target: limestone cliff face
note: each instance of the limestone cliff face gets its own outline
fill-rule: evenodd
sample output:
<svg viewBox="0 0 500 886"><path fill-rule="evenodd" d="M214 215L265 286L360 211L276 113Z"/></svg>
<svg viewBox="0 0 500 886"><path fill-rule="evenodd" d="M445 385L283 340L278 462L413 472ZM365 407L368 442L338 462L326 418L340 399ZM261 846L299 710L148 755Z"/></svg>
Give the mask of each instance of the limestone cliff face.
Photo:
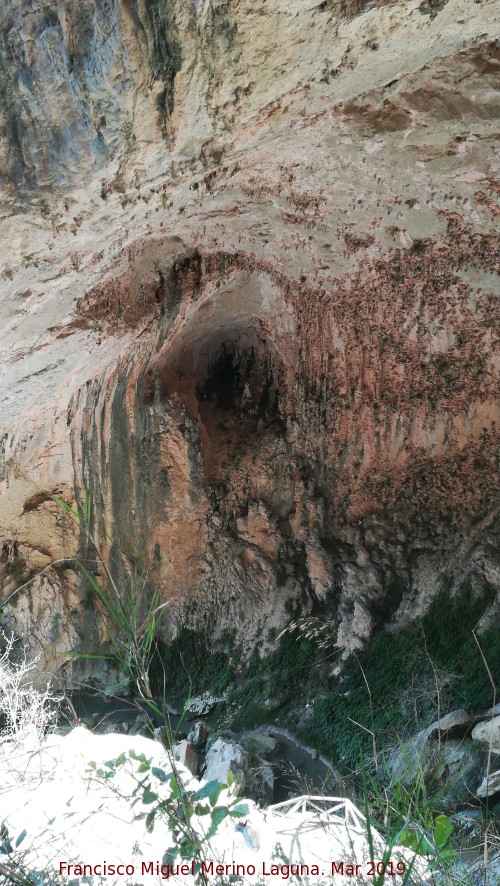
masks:
<svg viewBox="0 0 500 886"><path fill-rule="evenodd" d="M101 637L94 600L73 571L51 561L86 552L77 528L50 496L81 504L88 488L95 536L121 582L142 552L170 607L166 637L183 621L213 633L232 626L248 645L284 623L291 598L308 605L332 591L339 607L339 646L352 649L364 644L378 625L401 626L420 613L444 586L451 592L466 582L493 601L481 626L492 625L499 613L499 385L498 192L495 148L499 66L498 3L342 2L188 2L161 0L6 0L0 19L0 323L0 496L1 584L6 616L54 666L70 649L95 647ZM43 568L43 574L17 593L15 589Z"/></svg>

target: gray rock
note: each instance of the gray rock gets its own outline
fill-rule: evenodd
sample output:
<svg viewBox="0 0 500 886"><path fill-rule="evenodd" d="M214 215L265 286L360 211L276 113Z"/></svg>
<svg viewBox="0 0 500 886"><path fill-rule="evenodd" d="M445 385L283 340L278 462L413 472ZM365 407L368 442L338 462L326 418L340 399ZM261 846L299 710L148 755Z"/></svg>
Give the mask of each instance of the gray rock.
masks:
<svg viewBox="0 0 500 886"><path fill-rule="evenodd" d="M274 771L272 766L261 758L257 758L254 762L247 778L249 789L249 794L254 800L259 801L267 805L271 803L273 799L274 787Z"/></svg>
<svg viewBox="0 0 500 886"><path fill-rule="evenodd" d="M186 712L202 716L208 714L213 710L218 700L209 693L205 693L200 696L192 698L190 700L186 706Z"/></svg>
<svg viewBox="0 0 500 886"><path fill-rule="evenodd" d="M192 743L194 747L198 748L205 744L208 737L209 731L207 724L202 719L194 723L192 728L188 735L188 741Z"/></svg>
<svg viewBox="0 0 500 886"><path fill-rule="evenodd" d="M493 749L500 750L500 714L491 719L482 721L475 726L472 732L472 740L484 742L492 746Z"/></svg>
<svg viewBox="0 0 500 886"><path fill-rule="evenodd" d="M179 714L178 710L167 703L165 703L164 708L166 714L173 716L179 716Z"/></svg>
<svg viewBox="0 0 500 886"><path fill-rule="evenodd" d="M478 716L469 713L463 709L458 709L451 712L434 722L421 733L418 735L425 735L426 740L435 736L442 736L447 735L452 730L460 728L464 729L473 725L478 720Z"/></svg>
<svg viewBox="0 0 500 886"><path fill-rule="evenodd" d="M483 780L476 792L476 795L481 798L485 798L491 796L500 791L500 770L498 770L489 774L489 778L486 774Z"/></svg>
<svg viewBox="0 0 500 886"><path fill-rule="evenodd" d="M481 842L483 831L481 824L481 811L468 809L455 814L449 817L453 824L453 835L454 843L460 845L460 849L468 848L473 849L478 846Z"/></svg>
<svg viewBox="0 0 500 886"><path fill-rule="evenodd" d="M203 778L207 781L215 780L226 785L229 771L233 774L236 787L235 794L240 795L245 787L245 771L249 764L249 756L240 745L233 741L219 738L212 745L206 754L206 766Z"/></svg>
<svg viewBox="0 0 500 886"><path fill-rule="evenodd" d="M272 802L274 786L274 772L272 767L266 760L251 754L237 743L231 740L218 738L207 752L206 763L206 769L203 776L206 781L214 779L224 784L227 783L229 771L233 774L236 786L235 791L236 795L241 795L244 791L245 795L255 800L267 803Z"/></svg>
<svg viewBox="0 0 500 886"><path fill-rule="evenodd" d="M500 714L500 702L495 705L495 706L484 712L482 719L484 719Z"/></svg>
<svg viewBox="0 0 500 886"><path fill-rule="evenodd" d="M111 722L112 721L105 720L97 726L96 730L98 733L103 735L118 734L120 733L120 729L119 724Z"/></svg>
<svg viewBox="0 0 500 886"><path fill-rule="evenodd" d="M142 735L148 737L150 734L150 725L147 717L143 714L139 714L136 718L134 722L129 731L130 735Z"/></svg>
<svg viewBox="0 0 500 886"><path fill-rule="evenodd" d="M250 753L265 758L272 756L278 751L279 747L278 741L268 733L263 731L253 731L246 734L241 740L242 746Z"/></svg>
<svg viewBox="0 0 500 886"><path fill-rule="evenodd" d="M155 727L154 733L155 735L164 747L169 747L170 743L170 732L166 726Z"/></svg>
<svg viewBox="0 0 500 886"><path fill-rule="evenodd" d="M439 748L447 746L453 759L457 753L454 740L450 737L458 732L461 740L464 733L467 734L478 720L478 716L469 714L465 709L459 709L449 713L422 730L406 742L404 748L393 753L389 759L388 766L394 779L411 780L415 775L419 765L426 766L434 760L433 745L436 740ZM442 739L447 739L444 745Z"/></svg>
<svg viewBox="0 0 500 886"><path fill-rule="evenodd" d="M405 784L410 784L420 769L428 777L433 779L435 787L442 790L441 802L444 808L453 811L462 803L477 793L478 782L485 770L487 754L487 747L467 739L438 736L432 740L425 737L429 730L424 730L405 744L404 748L389 755L387 766L393 782L400 781Z"/></svg>
<svg viewBox="0 0 500 886"><path fill-rule="evenodd" d="M500 853L490 857L485 865L483 860L480 860L466 870L466 878L463 882L471 883L471 886L497 886L500 881Z"/></svg>

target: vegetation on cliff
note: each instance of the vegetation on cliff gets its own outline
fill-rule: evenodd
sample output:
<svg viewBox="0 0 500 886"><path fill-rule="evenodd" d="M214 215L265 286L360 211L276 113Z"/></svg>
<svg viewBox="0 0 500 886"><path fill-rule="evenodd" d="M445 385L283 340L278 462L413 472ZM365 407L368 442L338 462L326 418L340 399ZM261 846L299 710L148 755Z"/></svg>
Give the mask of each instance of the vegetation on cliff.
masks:
<svg viewBox="0 0 500 886"><path fill-rule="evenodd" d="M225 635L211 646L206 638L184 628L162 656L171 691L177 696L208 690L218 697L224 694L232 714L231 724L235 729L273 721L278 716L281 723L296 727L296 716L309 702L308 715L301 723L299 733L303 739L349 768L357 768L361 752L366 760L373 749L372 732L376 736L379 749L406 739L445 712L457 707L465 707L473 711L484 709L491 703L491 684L472 632L490 601L488 595L474 596L467 584L455 599L441 593L423 617L405 630L392 633L380 629L369 648L352 656L337 669L338 654L332 644L329 649L296 631L283 634L270 654L261 657L257 648L246 665L242 663L241 651L234 647L231 635ZM500 635L492 628L481 636L481 647L492 674L500 674ZM323 619L329 616L327 603L322 609Z"/></svg>

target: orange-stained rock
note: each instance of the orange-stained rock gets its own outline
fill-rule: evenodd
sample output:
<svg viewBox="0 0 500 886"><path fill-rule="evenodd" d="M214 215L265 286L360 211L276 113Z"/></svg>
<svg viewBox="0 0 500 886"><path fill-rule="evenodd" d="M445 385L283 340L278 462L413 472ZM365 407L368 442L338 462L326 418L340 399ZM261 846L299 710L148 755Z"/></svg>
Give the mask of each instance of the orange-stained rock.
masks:
<svg viewBox="0 0 500 886"><path fill-rule="evenodd" d="M435 13L414 2L341 3L263 2L138 4L49 1L43 5L7 0L0 24L0 476L0 596L7 625L24 635L49 666L71 665L70 650L94 651L105 639L101 605L75 570L74 557L82 558L101 583L106 576L92 543L55 498L81 510L89 498L92 537L120 588L146 569L145 598L157 584L166 607L163 638L169 640L183 623L212 635L233 628L246 650L285 624L292 599L306 608L331 593L339 612L338 644L349 650L363 646L380 623L401 627L423 612L438 590L470 585L498 599L500 305L498 283L498 191L494 124L498 109L498 11L495 4L453 0ZM494 604L478 629L494 623Z"/></svg>

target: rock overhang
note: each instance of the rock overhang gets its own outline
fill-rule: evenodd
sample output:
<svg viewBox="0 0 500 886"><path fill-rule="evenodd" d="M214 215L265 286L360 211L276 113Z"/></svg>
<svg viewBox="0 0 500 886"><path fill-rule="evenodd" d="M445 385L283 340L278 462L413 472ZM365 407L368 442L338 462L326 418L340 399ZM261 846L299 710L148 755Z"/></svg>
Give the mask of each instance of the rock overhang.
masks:
<svg viewBox="0 0 500 886"><path fill-rule="evenodd" d="M412 3L364 11L343 7L331 42L329 10L282 18L291 53L305 26L308 37L293 75L269 76L273 60L264 16L235 19L240 35L217 25L215 42L183 56L197 61L176 76L177 102L167 128L173 141L159 143L148 96L142 95L142 43L135 56L138 94L134 148L127 108L127 131L116 132L117 107L127 98L127 82L106 121L106 137L116 138L116 159L61 206L40 204L41 215L4 218L4 360L11 360L1 395L8 436L4 436L3 539L18 537L28 565L44 561L41 547L56 553L64 535L47 503L21 517L23 504L36 492L32 484L82 499L85 484L92 486L94 507L108 512L103 529L126 517L128 539L160 525L162 550L195 527L201 544L181 554L198 567L178 575L182 593L203 587L206 597L271 588L276 598L275 552L283 548L286 562L307 560L307 588L334 585L342 571L346 598L359 598L359 627L386 582L396 572L421 601L426 583L436 590L444 572L474 571L476 584L496 579L497 567L483 554L479 537L495 538L498 419L497 298L490 283L495 262L495 193L492 127L497 48L491 38L494 8L458 1L430 20ZM275 416L256 414L268 368L280 384ZM231 72L218 83L204 76L205 50L215 53L220 70ZM258 79L247 65L256 40L263 53ZM222 556L235 567L226 581L216 568ZM161 492L153 514L142 498ZM288 595L297 579L290 567L284 586ZM85 160L78 172L88 173L85 138L78 143ZM337 53L326 67L323 41ZM256 368L244 376L253 350ZM14 476L20 465L30 482ZM198 155L188 147L204 143Z"/></svg>

